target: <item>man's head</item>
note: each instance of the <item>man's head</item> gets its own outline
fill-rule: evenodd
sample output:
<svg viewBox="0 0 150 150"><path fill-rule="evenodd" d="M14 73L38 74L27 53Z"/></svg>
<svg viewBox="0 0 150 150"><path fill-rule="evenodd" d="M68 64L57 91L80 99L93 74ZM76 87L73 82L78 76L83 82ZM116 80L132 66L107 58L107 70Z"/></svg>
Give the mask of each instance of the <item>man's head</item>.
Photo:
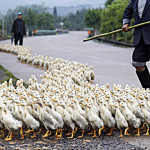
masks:
<svg viewBox="0 0 150 150"><path fill-rule="evenodd" d="M18 18L21 19L22 19L22 13L20 12L18 12Z"/></svg>

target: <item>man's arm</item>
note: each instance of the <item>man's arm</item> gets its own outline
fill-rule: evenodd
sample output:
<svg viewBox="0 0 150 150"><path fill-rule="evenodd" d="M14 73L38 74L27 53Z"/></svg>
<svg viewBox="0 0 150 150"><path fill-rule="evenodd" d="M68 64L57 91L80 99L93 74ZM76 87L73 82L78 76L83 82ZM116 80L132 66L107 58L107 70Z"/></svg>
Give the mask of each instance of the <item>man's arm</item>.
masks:
<svg viewBox="0 0 150 150"><path fill-rule="evenodd" d="M133 2L131 1L130 3L126 8L124 12L123 19L124 17L123 22L123 28L122 26L123 31L127 32L128 30L128 26L129 28L131 20L133 13Z"/></svg>
<svg viewBox="0 0 150 150"><path fill-rule="evenodd" d="M26 35L25 28L25 21L24 24L23 34Z"/></svg>
<svg viewBox="0 0 150 150"><path fill-rule="evenodd" d="M14 34L15 32L15 22L14 20L11 32L12 33Z"/></svg>

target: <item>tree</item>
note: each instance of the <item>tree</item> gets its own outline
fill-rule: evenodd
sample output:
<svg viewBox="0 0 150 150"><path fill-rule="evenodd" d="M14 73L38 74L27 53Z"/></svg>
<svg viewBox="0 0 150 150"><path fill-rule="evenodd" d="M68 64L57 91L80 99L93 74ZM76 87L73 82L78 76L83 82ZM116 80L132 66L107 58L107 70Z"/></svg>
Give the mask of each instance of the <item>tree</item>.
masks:
<svg viewBox="0 0 150 150"><path fill-rule="evenodd" d="M101 22L101 15L102 9L101 8L99 9L90 9L86 12L85 17L84 19L87 26L91 28L98 29L99 30Z"/></svg>
<svg viewBox="0 0 150 150"><path fill-rule="evenodd" d="M54 7L53 12L53 16L56 17L57 17L57 9L58 8Z"/></svg>
<svg viewBox="0 0 150 150"><path fill-rule="evenodd" d="M112 5L108 5L107 8L103 9L101 15L101 26L100 31L101 33L105 33L110 31L118 29L122 27L123 15L124 11L126 7L129 3L129 0L115 0L115 1L110 4ZM113 38L114 40L118 40L125 41L127 39L128 42L131 41L133 36L132 37L132 32L127 33L127 34L122 32L117 34L110 36L112 37L105 37L108 38ZM125 38L125 34L127 37L129 38Z"/></svg>
<svg viewBox="0 0 150 150"><path fill-rule="evenodd" d="M114 0L107 0L105 3L105 7L108 7L106 6L111 5Z"/></svg>
<svg viewBox="0 0 150 150"><path fill-rule="evenodd" d="M86 13L87 10L86 9L82 9L82 10L77 11L75 14L71 13L68 15L63 17L61 16L57 16L56 23L56 27L59 28L60 28L60 22L63 22L64 24L63 28L64 27L66 29L75 30L73 31L79 30L83 30L85 26L84 17Z"/></svg>
<svg viewBox="0 0 150 150"><path fill-rule="evenodd" d="M57 8L55 6L53 10L54 23L54 25L56 29L56 25L57 15Z"/></svg>
<svg viewBox="0 0 150 150"><path fill-rule="evenodd" d="M64 25L63 26L64 29L69 29L70 27L70 22L66 17L63 21Z"/></svg>
<svg viewBox="0 0 150 150"><path fill-rule="evenodd" d="M36 30L49 30L54 29L54 22L53 17L48 11L48 7L47 7L43 4L39 5L33 4L35 5L27 6L21 6L14 9L15 10L9 9L7 12L5 18L5 23L7 31L7 33L10 33L11 31L12 25L15 18L16 20L17 16L17 12L20 11L23 13L23 20L25 21L26 25L26 29L29 28L29 32Z"/></svg>

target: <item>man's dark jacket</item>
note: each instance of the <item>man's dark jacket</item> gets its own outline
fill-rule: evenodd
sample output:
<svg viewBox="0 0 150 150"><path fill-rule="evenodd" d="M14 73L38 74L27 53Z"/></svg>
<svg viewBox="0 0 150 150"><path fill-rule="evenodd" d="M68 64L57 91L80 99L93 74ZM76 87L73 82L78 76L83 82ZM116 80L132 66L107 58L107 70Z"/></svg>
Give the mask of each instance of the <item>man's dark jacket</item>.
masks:
<svg viewBox="0 0 150 150"><path fill-rule="evenodd" d="M18 28L19 30L18 26L19 27L18 23L19 19L16 19L13 24L11 33L18 34L19 33ZM20 33L21 35L25 35L26 34L25 31L25 23L21 18L20 23Z"/></svg>
<svg viewBox="0 0 150 150"><path fill-rule="evenodd" d="M150 0L147 0L143 13L142 18L139 17L138 8L138 0L131 0L130 4L128 6L125 10L124 15L124 19L128 19L131 20L133 14L134 14L135 20L135 24L144 23L142 22L150 21ZM137 46L141 38L141 35L143 35L144 40L147 45L150 45L150 24L148 25L146 25L142 27L136 28L134 34L134 45Z"/></svg>

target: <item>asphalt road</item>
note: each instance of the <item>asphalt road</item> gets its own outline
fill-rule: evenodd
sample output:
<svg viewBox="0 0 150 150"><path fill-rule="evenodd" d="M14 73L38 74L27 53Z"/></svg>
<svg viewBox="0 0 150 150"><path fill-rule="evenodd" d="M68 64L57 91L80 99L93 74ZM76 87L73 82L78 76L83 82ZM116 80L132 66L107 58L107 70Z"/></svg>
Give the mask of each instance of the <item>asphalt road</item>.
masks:
<svg viewBox="0 0 150 150"><path fill-rule="evenodd" d="M135 71L131 64L132 60L131 60L133 48L124 48L101 43L101 44L92 41L83 43L83 39L87 37L87 32L70 32L69 34L61 35L34 37L24 38L24 45L31 46L33 55L35 53L40 55L44 54L55 58L57 57L61 57L68 60L68 59L78 61L82 63L87 63L94 66L94 70L96 77L95 83L102 85L106 83L114 84L115 83L119 83L123 85L124 88L125 84L135 85L140 87L139 81L138 81L136 76ZM17 78L23 78L26 82L32 74L36 74L36 75L39 80L39 75L45 71L34 68L31 66L26 65L16 62L16 57L9 54L0 53L0 64L11 71ZM8 39L7 41L1 41L0 44L7 43L11 43Z"/></svg>

